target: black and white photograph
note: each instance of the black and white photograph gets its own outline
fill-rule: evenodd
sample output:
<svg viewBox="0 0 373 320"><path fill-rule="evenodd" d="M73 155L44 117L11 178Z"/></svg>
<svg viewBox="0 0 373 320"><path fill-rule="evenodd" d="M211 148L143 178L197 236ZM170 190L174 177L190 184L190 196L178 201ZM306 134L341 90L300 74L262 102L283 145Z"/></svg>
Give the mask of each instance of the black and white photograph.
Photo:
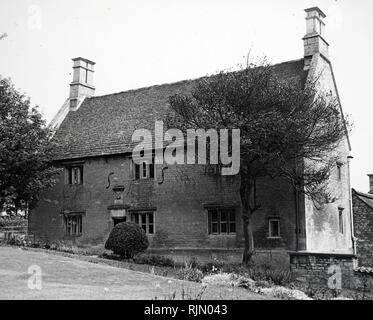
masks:
<svg viewBox="0 0 373 320"><path fill-rule="evenodd" d="M0 0L0 300L139 300L127 305L143 319L228 318L255 301L294 301L373 300L373 106L370 98L373 69L371 58L373 47L373 2L369 0L188 0Z"/></svg>

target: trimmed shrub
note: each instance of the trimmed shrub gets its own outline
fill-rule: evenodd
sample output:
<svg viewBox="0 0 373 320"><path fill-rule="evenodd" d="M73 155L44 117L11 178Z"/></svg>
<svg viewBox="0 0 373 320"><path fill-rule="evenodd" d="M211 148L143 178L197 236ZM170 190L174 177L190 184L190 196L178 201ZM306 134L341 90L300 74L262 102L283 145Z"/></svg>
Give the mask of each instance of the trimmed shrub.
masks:
<svg viewBox="0 0 373 320"><path fill-rule="evenodd" d="M126 259L132 258L138 253L145 251L149 247L149 242L147 237L144 231L140 226L135 223L131 222L123 222L116 225L111 232L105 244L105 248L114 252L114 254L117 254Z"/></svg>

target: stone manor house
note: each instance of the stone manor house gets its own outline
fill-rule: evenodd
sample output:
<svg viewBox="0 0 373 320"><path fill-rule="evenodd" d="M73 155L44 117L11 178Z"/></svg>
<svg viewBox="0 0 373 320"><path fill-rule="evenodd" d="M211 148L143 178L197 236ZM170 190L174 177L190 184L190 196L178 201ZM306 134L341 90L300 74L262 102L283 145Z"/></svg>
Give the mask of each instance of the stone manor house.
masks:
<svg viewBox="0 0 373 320"><path fill-rule="evenodd" d="M133 163L131 156L133 145L130 138L136 128L147 128L153 131L155 120L163 120L168 108L168 97L176 93L191 91L196 80L187 80L95 97L93 78L95 62L80 57L73 59L73 80L70 86L70 95L49 125L57 130L54 136L67 143L55 159L57 165L62 169L55 186L43 192L37 207L29 215L29 234L38 239L51 242L64 241L84 246L103 246L112 228L118 223L124 221L133 221L139 224L147 234L154 250L222 252L227 255L233 252L241 252L243 245L243 229L239 203L238 181L236 176L219 176L210 174L203 165L173 165L165 169L163 165L144 163L140 166ZM354 251L349 173L349 161L350 147L347 134L339 149L339 159L331 175L330 186L334 193L334 200L318 209L304 195L295 193L290 185L281 180L262 179L258 184L258 200L262 207L254 216L254 236L256 247L260 250L283 253L291 252L342 255L352 255ZM324 36L325 15L318 7L306 9L306 33L303 38L304 56L298 59L273 65L274 73L283 80L294 79L302 84L319 74L319 89L338 98L339 97L328 49L329 45Z"/></svg>

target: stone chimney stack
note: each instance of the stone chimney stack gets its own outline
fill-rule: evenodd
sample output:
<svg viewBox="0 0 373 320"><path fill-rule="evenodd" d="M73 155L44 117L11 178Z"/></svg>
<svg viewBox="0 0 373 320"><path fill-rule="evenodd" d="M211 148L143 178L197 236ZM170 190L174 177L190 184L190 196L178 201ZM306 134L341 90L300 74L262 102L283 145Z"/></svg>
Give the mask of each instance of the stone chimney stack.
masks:
<svg viewBox="0 0 373 320"><path fill-rule="evenodd" d="M94 96L95 90L93 83L93 78L94 68L95 62L89 60L81 57L73 58L73 80L70 86L70 94L69 96L70 110L75 111L77 109L84 98Z"/></svg>
<svg viewBox="0 0 373 320"><path fill-rule="evenodd" d="M369 193L372 194L373 194L373 174L368 174L369 180Z"/></svg>
<svg viewBox="0 0 373 320"><path fill-rule="evenodd" d="M318 53L322 55L324 58L329 59L328 49L329 45L324 38L325 24L323 20L326 16L318 7L313 7L304 10L307 14L306 21L306 34L303 38L304 44L304 49L305 67L309 66L313 55Z"/></svg>

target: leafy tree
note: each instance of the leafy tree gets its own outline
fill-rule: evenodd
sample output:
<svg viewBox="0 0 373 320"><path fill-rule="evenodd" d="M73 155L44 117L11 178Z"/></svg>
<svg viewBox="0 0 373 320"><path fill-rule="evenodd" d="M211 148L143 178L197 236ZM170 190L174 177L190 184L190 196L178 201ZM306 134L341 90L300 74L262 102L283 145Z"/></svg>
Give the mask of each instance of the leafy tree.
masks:
<svg viewBox="0 0 373 320"><path fill-rule="evenodd" d="M317 78L305 84L295 79L282 79L277 77L273 67L264 62L257 65L251 64L237 72L221 72L213 76L198 80L190 94L177 94L170 97L171 111L167 118L167 126L183 129L240 129L240 169L239 173L241 206L244 229L245 246L243 262L248 264L254 252L254 243L252 227L252 216L262 206L257 200L257 180L266 177L285 179L292 185L296 194L303 193L311 198L317 204L323 203L328 196L327 184L331 169L336 163L336 151L341 142L346 136L347 124L336 99L322 94L317 89Z"/></svg>
<svg viewBox="0 0 373 320"><path fill-rule="evenodd" d="M35 205L42 189L53 184L54 180L54 175L58 169L51 166L54 149L58 143L50 141L52 133L45 125L45 122L36 107L31 107L29 98L17 91L11 81L0 77L0 210L6 210L10 212L16 213L20 210L27 211Z"/></svg>

